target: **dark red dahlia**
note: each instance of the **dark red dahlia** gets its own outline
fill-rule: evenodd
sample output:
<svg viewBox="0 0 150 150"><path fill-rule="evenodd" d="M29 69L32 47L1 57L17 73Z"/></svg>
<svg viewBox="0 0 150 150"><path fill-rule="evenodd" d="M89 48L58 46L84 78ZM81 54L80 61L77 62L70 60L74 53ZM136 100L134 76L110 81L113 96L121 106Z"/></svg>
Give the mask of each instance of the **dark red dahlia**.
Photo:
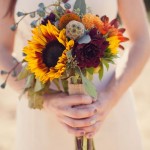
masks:
<svg viewBox="0 0 150 150"><path fill-rule="evenodd" d="M101 34L100 33L96 28L94 28L90 30L89 34L92 40L93 39L101 39L103 35Z"/></svg>
<svg viewBox="0 0 150 150"><path fill-rule="evenodd" d="M49 21L53 24L54 24L56 17L54 13L50 13L50 15L49 15L43 20L42 20L41 24L46 25L48 22Z"/></svg>
<svg viewBox="0 0 150 150"><path fill-rule="evenodd" d="M92 37L93 37L91 41L89 43L85 44L81 44L75 43L74 47L72 51L72 53L78 63L78 65L81 69L93 67L96 68L100 63L100 58L103 57L104 53L104 52L108 46L109 44L99 33L99 36L97 32L94 37L94 31L92 35Z"/></svg>

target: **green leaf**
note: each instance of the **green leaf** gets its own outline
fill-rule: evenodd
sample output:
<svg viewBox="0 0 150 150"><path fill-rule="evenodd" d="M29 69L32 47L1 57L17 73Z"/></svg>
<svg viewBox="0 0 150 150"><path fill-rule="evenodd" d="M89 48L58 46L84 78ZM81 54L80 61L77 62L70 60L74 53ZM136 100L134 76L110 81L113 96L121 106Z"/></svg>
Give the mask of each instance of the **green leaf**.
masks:
<svg viewBox="0 0 150 150"><path fill-rule="evenodd" d="M93 75L88 72L86 72L86 76L88 80L92 81L93 77Z"/></svg>
<svg viewBox="0 0 150 150"><path fill-rule="evenodd" d="M85 77L84 76L80 70L80 72L81 76L83 85L86 92L92 97L96 99L97 97L97 92L95 87L92 82Z"/></svg>
<svg viewBox="0 0 150 150"><path fill-rule="evenodd" d="M59 91L61 91L59 80L60 79L55 79L51 82L53 82Z"/></svg>
<svg viewBox="0 0 150 150"><path fill-rule="evenodd" d="M73 76L69 79L71 79L71 83L76 84L78 83L79 76L75 75L76 76Z"/></svg>
<svg viewBox="0 0 150 150"><path fill-rule="evenodd" d="M115 64L115 63L112 59L108 58L105 58L105 59L108 63Z"/></svg>
<svg viewBox="0 0 150 150"><path fill-rule="evenodd" d="M29 75L29 71L27 69L27 65L23 67L21 71L18 75L17 78L17 80L21 80L25 78Z"/></svg>
<svg viewBox="0 0 150 150"><path fill-rule="evenodd" d="M19 100L21 100L22 96L29 90L25 88L21 93L19 96Z"/></svg>
<svg viewBox="0 0 150 150"><path fill-rule="evenodd" d="M83 150L87 150L89 148L87 147L88 141L87 139L84 135L83 140L83 148L82 146Z"/></svg>
<svg viewBox="0 0 150 150"><path fill-rule="evenodd" d="M85 90L87 93L88 94L90 94L88 95L96 99L97 97L97 92L96 88L92 82L85 77L79 67L76 67L75 69L78 74L80 75L82 82L83 85Z"/></svg>
<svg viewBox="0 0 150 150"><path fill-rule="evenodd" d="M37 79L36 78L36 82L34 88L34 92L38 92L42 90L45 86L45 84L44 84Z"/></svg>
<svg viewBox="0 0 150 150"><path fill-rule="evenodd" d="M64 91L66 94L68 91L68 81L66 80L61 80Z"/></svg>
<svg viewBox="0 0 150 150"><path fill-rule="evenodd" d="M90 68L86 68L86 71L92 75L93 75L94 71L94 68L92 67Z"/></svg>
<svg viewBox="0 0 150 150"><path fill-rule="evenodd" d="M101 65L101 69L99 71L99 79L102 80L104 73L104 68L102 63Z"/></svg>
<svg viewBox="0 0 150 150"><path fill-rule="evenodd" d="M29 97L28 101L29 99L28 103L29 107L33 109L42 109L43 107L43 103L44 101L42 95L41 95L37 93L35 93L33 88L32 87L29 91L28 89L28 99Z"/></svg>
<svg viewBox="0 0 150 150"><path fill-rule="evenodd" d="M80 15L86 14L86 5L85 0L76 0L75 4L74 5L74 10L80 9Z"/></svg>
<svg viewBox="0 0 150 150"><path fill-rule="evenodd" d="M42 89L39 91L37 92L42 95L47 94L49 94L50 88L51 83L50 82L46 82L44 85L43 89Z"/></svg>
<svg viewBox="0 0 150 150"><path fill-rule="evenodd" d="M34 79L34 74L30 74L27 78L27 80L25 86L26 89L32 87L34 85L34 81L35 77Z"/></svg>
<svg viewBox="0 0 150 150"><path fill-rule="evenodd" d="M109 62L107 60L103 59L101 59L102 62L105 66L108 72L109 66Z"/></svg>
<svg viewBox="0 0 150 150"><path fill-rule="evenodd" d="M66 54L68 63L71 63L72 57L72 51L70 49L69 52L68 50Z"/></svg>

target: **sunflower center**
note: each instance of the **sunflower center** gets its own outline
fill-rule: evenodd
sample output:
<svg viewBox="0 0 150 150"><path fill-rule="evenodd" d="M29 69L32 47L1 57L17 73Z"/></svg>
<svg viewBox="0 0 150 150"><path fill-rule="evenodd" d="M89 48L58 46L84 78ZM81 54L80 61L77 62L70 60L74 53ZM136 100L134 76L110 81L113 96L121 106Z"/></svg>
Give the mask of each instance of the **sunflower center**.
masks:
<svg viewBox="0 0 150 150"><path fill-rule="evenodd" d="M43 62L48 68L53 67L56 65L59 58L62 54L65 49L65 46L60 43L56 40L57 41L53 41L47 44L45 49L43 51L43 55L42 53L43 58Z"/></svg>

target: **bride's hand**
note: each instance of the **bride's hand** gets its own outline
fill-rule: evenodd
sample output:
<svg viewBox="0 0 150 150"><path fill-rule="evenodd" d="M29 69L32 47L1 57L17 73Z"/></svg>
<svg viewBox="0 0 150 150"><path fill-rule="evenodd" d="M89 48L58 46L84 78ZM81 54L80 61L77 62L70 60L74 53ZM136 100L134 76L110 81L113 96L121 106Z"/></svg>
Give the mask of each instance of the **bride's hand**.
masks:
<svg viewBox="0 0 150 150"><path fill-rule="evenodd" d="M83 131L84 135L88 138L93 138L93 136L97 133L105 119L113 107L116 103L117 100L112 97L112 95L107 94L109 93L101 92L101 96L99 96L98 100L93 102L91 105L89 102L89 104L78 106L75 107L76 110L78 110L77 112L79 115L76 119L75 119L74 115L73 117L61 116L61 120L65 128L66 126L67 130L76 135L80 135L78 133L78 131ZM90 112L88 116L83 116L78 112L81 112L85 114L87 113L88 115L87 111L91 112L89 111L92 110L90 115ZM92 114L93 109L95 114Z"/></svg>
<svg viewBox="0 0 150 150"><path fill-rule="evenodd" d="M78 106L79 109L79 107L82 108L86 109L88 108L90 109L92 107L96 108L97 111L94 116L88 117L90 118L79 120L84 122L88 121L92 123L93 123L93 124L89 126L85 126L78 129L83 129L85 133L85 136L88 138L93 138L94 135L100 130L101 126L102 125L104 121L107 117L109 113L116 104L118 100L118 98L114 96L113 96L109 93L105 92L101 92L101 93L98 99L91 104L89 105L82 106Z"/></svg>
<svg viewBox="0 0 150 150"><path fill-rule="evenodd" d="M61 94L47 95L45 97L44 107L49 113L53 112L56 116L61 124L64 125L69 133L73 134L76 136L82 136L86 133L85 132L83 129L77 128L80 127L89 126L93 123L88 121L79 120L82 118L89 118L89 119L95 116L96 110L94 106L90 105L92 102L93 101L91 97L83 95L71 95L69 96L63 93L59 93ZM85 106L85 108L83 107L84 108L76 107L80 105Z"/></svg>

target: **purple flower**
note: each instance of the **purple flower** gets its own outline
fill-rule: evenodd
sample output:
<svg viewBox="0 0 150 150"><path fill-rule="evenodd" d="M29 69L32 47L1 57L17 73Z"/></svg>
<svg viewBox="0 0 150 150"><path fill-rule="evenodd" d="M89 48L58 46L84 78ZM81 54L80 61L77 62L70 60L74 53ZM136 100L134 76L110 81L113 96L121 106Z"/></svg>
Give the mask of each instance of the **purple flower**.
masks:
<svg viewBox="0 0 150 150"><path fill-rule="evenodd" d="M48 22L49 20L51 23L52 24L56 23L55 22L56 17L54 13L50 13L50 15L49 15L43 20L42 20L41 24L46 25Z"/></svg>

